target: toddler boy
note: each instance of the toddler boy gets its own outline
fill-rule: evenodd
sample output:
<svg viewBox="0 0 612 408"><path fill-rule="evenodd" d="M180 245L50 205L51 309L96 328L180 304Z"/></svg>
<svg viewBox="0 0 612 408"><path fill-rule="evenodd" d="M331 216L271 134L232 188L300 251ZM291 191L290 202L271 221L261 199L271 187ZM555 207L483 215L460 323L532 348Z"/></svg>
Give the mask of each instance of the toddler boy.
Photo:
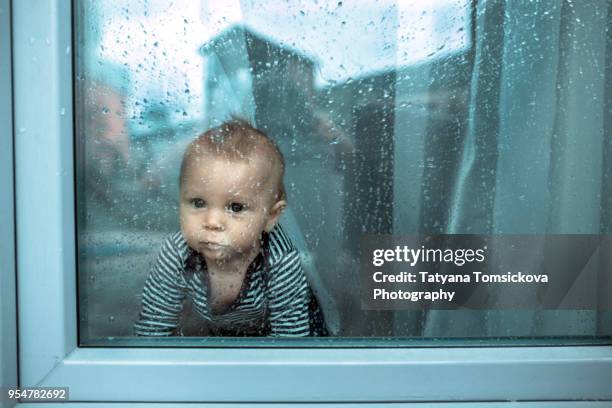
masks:
<svg viewBox="0 0 612 408"><path fill-rule="evenodd" d="M317 302L309 287L301 266L299 253L277 223L282 211L287 205L283 183L284 165L282 154L267 136L243 120L231 120L202 134L188 146L181 164L179 206L181 230L165 240L143 290L142 309L134 328L137 335L162 336L180 334L179 321L185 296L191 297L196 312L206 320L213 335L260 335L292 337L327 334Z"/></svg>

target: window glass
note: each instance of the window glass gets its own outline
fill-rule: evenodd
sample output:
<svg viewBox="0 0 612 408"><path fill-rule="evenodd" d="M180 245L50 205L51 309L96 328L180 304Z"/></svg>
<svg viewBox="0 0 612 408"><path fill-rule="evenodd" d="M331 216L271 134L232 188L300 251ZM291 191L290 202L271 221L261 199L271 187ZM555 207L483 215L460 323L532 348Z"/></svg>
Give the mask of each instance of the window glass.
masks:
<svg viewBox="0 0 612 408"><path fill-rule="evenodd" d="M588 306L507 308L457 306L445 311L423 308L376 310L364 307L360 274L364 266L363 237L471 234L496 238L520 234L546 239L559 234L580 234L599 237L611 232L610 147L611 44L608 2L476 2L468 0L332 1L114 1L77 0L75 10L75 84L79 314L80 344L157 344L133 337L143 319L143 296L156 297L148 312L157 311L158 325L138 333L160 336L171 333L185 337L300 334L297 314L268 324L280 307L312 289L331 337L405 339L604 338L612 333L612 317L603 307ZM214 214L217 198L202 200L199 193L185 198L188 182L180 176L182 159L190 143L208 129L222 125L237 115L273 140L284 158L287 207L278 221L291 243L280 256L274 253L278 227L273 228L262 245L273 249L241 267L242 277L216 284L210 254L220 250L210 238L199 238L204 247L193 249L181 223L190 214ZM260 289L279 292L262 305L262 331L232 330L206 319L212 316L220 320ZM295 294L289 277L258 281L257 268L291 262L297 256L307 283ZM207 157L197 177L213 174L211 185L234 182L241 174L240 161ZM564 287L564 293L586 288L605 304L612 298L604 275L580 286L580 271L587 270L588 256ZM219 199L220 217L239 217L256 205ZM169 284L168 278L192 265L196 274ZM536 304L542 292L520 292ZM529 265L540 265L541 257L532 249ZM180 303L184 307L175 320L167 317ZM206 292L210 304L203 304L197 290ZM166 271L151 281L155 269ZM502 291L499 298L515 296Z"/></svg>

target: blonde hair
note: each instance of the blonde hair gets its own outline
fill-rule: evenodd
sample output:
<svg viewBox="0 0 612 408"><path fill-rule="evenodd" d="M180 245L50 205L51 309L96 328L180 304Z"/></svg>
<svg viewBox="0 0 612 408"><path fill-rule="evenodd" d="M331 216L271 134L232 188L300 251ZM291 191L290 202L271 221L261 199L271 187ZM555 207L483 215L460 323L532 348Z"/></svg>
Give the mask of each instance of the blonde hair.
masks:
<svg viewBox="0 0 612 408"><path fill-rule="evenodd" d="M182 186L187 167L194 158L207 154L228 159L234 161L247 161L257 157L262 157L270 159L271 169L278 179L276 185L275 200L286 200L286 194L283 181L285 165L283 155L273 141L264 133L253 126L246 120L234 117L230 120L208 130L191 142L184 153L181 166L178 186Z"/></svg>

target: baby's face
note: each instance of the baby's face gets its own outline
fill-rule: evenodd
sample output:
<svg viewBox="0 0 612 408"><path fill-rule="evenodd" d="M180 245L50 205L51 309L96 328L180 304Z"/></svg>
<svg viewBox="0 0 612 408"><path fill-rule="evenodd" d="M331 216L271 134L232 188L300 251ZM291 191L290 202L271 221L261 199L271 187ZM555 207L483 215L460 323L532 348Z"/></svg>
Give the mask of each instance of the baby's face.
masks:
<svg viewBox="0 0 612 408"><path fill-rule="evenodd" d="M282 201L280 208L274 201L274 177L269 177L269 167L261 160L257 159L246 161L230 161L226 159L207 155L192 160L185 170L180 193L180 219L182 232L189 246L202 254L208 262L229 262L252 256L259 251L261 234L264 230L269 231L274 225L284 205Z"/></svg>

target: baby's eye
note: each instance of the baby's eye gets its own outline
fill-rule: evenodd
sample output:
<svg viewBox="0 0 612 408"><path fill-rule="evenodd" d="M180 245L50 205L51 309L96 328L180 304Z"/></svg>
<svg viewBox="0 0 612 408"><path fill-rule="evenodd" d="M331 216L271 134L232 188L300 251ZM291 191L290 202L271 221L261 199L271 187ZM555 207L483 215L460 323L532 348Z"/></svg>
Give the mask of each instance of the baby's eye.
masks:
<svg viewBox="0 0 612 408"><path fill-rule="evenodd" d="M245 207L242 203L231 203L229 206L230 211L234 213L239 213L243 211Z"/></svg>
<svg viewBox="0 0 612 408"><path fill-rule="evenodd" d="M193 208L203 208L205 205L205 201L199 198L193 198L195 199L191 199L191 204Z"/></svg>

